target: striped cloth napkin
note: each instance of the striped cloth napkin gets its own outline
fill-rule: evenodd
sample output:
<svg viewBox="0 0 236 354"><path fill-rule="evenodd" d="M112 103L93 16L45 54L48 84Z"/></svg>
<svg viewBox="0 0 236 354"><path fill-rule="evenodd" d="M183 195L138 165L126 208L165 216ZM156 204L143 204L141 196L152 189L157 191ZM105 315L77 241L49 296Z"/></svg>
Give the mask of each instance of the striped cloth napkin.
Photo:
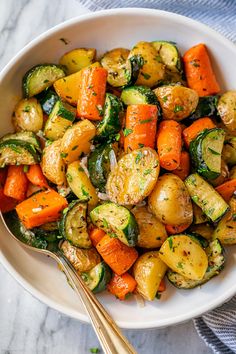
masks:
<svg viewBox="0 0 236 354"><path fill-rule="evenodd" d="M236 44L236 0L132 0L77 0L82 4L89 9L94 11L112 8L132 7L149 8L153 8L173 12L193 18L202 22L208 25L225 36ZM225 354L236 353L236 295L233 299L219 308L206 314L199 318L193 320L197 331L200 336L213 351L218 354Z"/></svg>

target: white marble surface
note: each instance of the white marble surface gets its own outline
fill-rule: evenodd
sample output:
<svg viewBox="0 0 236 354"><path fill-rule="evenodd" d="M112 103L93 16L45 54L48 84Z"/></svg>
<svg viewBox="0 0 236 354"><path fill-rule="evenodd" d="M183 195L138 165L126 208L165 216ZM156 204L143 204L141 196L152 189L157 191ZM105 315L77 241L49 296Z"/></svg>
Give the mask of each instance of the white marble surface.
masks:
<svg viewBox="0 0 236 354"><path fill-rule="evenodd" d="M31 354L35 353L58 354L64 353L73 354L85 354L90 352L89 347L100 347L91 326L69 318L49 308L27 293L0 265L0 354L18 353ZM65 20L79 15L88 11L80 6L76 0L0 0L0 70L5 66L10 58L32 39L49 28ZM152 354L156 353L163 354L182 354L191 352L193 354L206 354L211 352L197 335L192 322L189 322L178 326L159 330L139 331L126 330L126 334L137 350L139 354Z"/></svg>

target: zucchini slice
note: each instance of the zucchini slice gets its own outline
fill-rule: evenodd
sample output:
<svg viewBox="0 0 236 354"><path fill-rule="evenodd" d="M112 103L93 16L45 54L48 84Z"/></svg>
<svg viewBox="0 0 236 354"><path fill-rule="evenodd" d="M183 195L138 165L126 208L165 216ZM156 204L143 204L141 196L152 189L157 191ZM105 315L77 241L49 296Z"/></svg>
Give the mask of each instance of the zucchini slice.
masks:
<svg viewBox="0 0 236 354"><path fill-rule="evenodd" d="M22 131L15 133L11 133L3 136L0 140L0 144L5 141L10 140L19 140L27 143L32 145L37 151L41 152L41 148L39 140L35 133L27 131Z"/></svg>
<svg viewBox="0 0 236 354"><path fill-rule="evenodd" d="M136 104L154 104L158 105L158 102L155 94L150 88L143 86L131 86L124 89L123 90L121 94L121 99L126 106Z"/></svg>
<svg viewBox="0 0 236 354"><path fill-rule="evenodd" d="M65 67L68 75L77 72L85 67L86 67L92 64L96 54L96 50L93 48L78 48L70 51L66 53L60 58L59 63L61 65Z"/></svg>
<svg viewBox="0 0 236 354"><path fill-rule="evenodd" d="M90 290L94 293L98 293L105 290L106 286L109 282L110 281L112 272L111 271L107 264L103 261L102 262L98 264L88 272L85 272L80 275Z"/></svg>
<svg viewBox="0 0 236 354"><path fill-rule="evenodd" d="M208 183L199 175L199 174L195 173L190 175L186 178L185 183L192 200L198 205L210 220L214 222L218 222L225 214L228 211L229 207L228 205L216 190Z"/></svg>
<svg viewBox="0 0 236 354"><path fill-rule="evenodd" d="M221 157L225 136L225 130L218 128L209 129L211 130L206 129L195 138L190 144L190 153L194 168L200 174L204 177L208 179L215 179L220 175L221 171Z"/></svg>
<svg viewBox="0 0 236 354"><path fill-rule="evenodd" d="M90 217L93 224L99 228L103 230L112 237L118 237L122 242L128 246L134 247L136 244L139 231L138 225L133 214L126 208L118 205L114 203L109 202L98 206L90 212Z"/></svg>
<svg viewBox="0 0 236 354"><path fill-rule="evenodd" d="M91 248L92 244L88 234L86 218L87 218L87 203L82 203L77 200L69 204L68 208L63 211L63 214L59 224L59 229L61 236L68 240L71 244L77 247L84 248Z"/></svg>
<svg viewBox="0 0 236 354"><path fill-rule="evenodd" d="M166 68L173 72L182 72L183 68L181 58L178 50L176 46L173 42L165 41L153 41L152 44L158 53L159 58L160 56L160 61L165 64Z"/></svg>
<svg viewBox="0 0 236 354"><path fill-rule="evenodd" d="M108 72L108 76L107 80L109 84L113 87L124 87L129 85L134 84L137 79L139 73L139 69L143 66L143 59L140 55L135 55L129 58L128 57L130 53L128 49L120 48L116 48L104 54L101 60L101 64Z"/></svg>
<svg viewBox="0 0 236 354"><path fill-rule="evenodd" d="M21 140L14 139L10 139L0 143L0 168L4 167L6 165L30 165L35 164L39 162L39 156L34 146L28 143Z"/></svg>
<svg viewBox="0 0 236 354"><path fill-rule="evenodd" d="M218 275L223 268L225 262L225 258L223 254L223 248L220 243L218 238L210 243L208 248L206 249L206 253L208 257L208 267L204 276L202 280L193 280L189 279L182 275L170 270L167 273L167 277L170 282L176 287L182 289L191 289L201 285L205 283L215 276Z"/></svg>
<svg viewBox="0 0 236 354"><path fill-rule="evenodd" d="M115 135L120 131L121 127L121 120L123 113L123 105L120 99L114 95L107 93L106 96L104 108L104 113L102 121L98 124L97 128L97 132L96 134L98 139L105 139L110 138Z"/></svg>
<svg viewBox="0 0 236 354"><path fill-rule="evenodd" d="M49 116L49 117L45 125L44 132L44 134L48 140L56 140L62 138L67 128L71 126L75 118L76 114L76 108L72 107L68 103L58 100Z"/></svg>
<svg viewBox="0 0 236 354"><path fill-rule="evenodd" d="M46 89L46 90L40 93L37 97L44 113L46 113L48 116L52 111L54 106L59 99L59 96L54 91L50 89Z"/></svg>
<svg viewBox="0 0 236 354"><path fill-rule="evenodd" d="M200 97L199 98L198 104L196 110L187 118L184 121L183 120L184 124L189 125L194 121L200 118L207 117L212 117L217 116L217 105L219 98L219 96L215 95L214 96L210 96Z"/></svg>
<svg viewBox="0 0 236 354"><path fill-rule="evenodd" d="M59 65L51 64L41 64L35 66L25 73L22 83L24 97L31 97L38 94L50 86L57 80L65 76L65 73L63 69Z"/></svg>
<svg viewBox="0 0 236 354"><path fill-rule="evenodd" d="M101 145L94 150L90 155L88 159L88 169L91 181L94 187L99 189L100 192L105 193L106 191L106 182L109 174L111 170L111 162L112 156L115 156L115 151L113 147L113 144L109 143L110 144L105 144Z"/></svg>

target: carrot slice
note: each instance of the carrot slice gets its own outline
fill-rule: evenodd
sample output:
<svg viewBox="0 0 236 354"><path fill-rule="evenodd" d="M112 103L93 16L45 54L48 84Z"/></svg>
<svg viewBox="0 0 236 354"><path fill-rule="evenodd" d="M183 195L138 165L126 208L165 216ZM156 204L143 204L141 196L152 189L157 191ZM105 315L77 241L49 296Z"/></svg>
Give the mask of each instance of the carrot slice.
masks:
<svg viewBox="0 0 236 354"><path fill-rule="evenodd" d="M106 84L107 74L107 70L101 67L89 67L81 70L81 83L79 91L79 96L77 106L77 116L85 118L92 120L101 120L103 113L103 107L105 100Z"/></svg>
<svg viewBox="0 0 236 354"><path fill-rule="evenodd" d="M221 90L214 74L210 60L207 49L205 45L201 43L191 48L184 54L183 59L185 71L187 82L189 87L195 90L198 94L201 97L218 93Z"/></svg>
<svg viewBox="0 0 236 354"><path fill-rule="evenodd" d="M67 200L55 191L51 189L46 191L40 192L34 195L17 205L16 210L19 217L22 222L25 226L25 227L29 229L43 224L48 222L55 221L60 217L60 213L62 209L68 206Z"/></svg>
<svg viewBox="0 0 236 354"><path fill-rule="evenodd" d="M17 200L10 197L7 197L4 193L4 189L2 188L0 188L0 211L3 213L5 213L12 210L16 207L18 201Z"/></svg>
<svg viewBox="0 0 236 354"><path fill-rule="evenodd" d="M125 129L124 132L125 137L124 140L124 148L126 152L137 149L144 146L154 148L155 146L156 133L157 117L158 109L156 105L141 104L139 105L129 105L127 108Z"/></svg>
<svg viewBox="0 0 236 354"><path fill-rule="evenodd" d="M114 295L121 300L125 300L126 296L134 291L137 285L137 283L133 277L128 273L125 273L121 275L114 274L111 280L107 286L108 291L112 294Z"/></svg>
<svg viewBox="0 0 236 354"><path fill-rule="evenodd" d="M42 172L40 165L34 164L36 165L33 165L29 166L29 169L26 175L29 181L33 184L40 187L44 187L48 188L48 184L46 179Z"/></svg>
<svg viewBox="0 0 236 354"><path fill-rule="evenodd" d="M183 130L183 137L186 147L188 148L192 140L194 140L200 132L201 132L205 129L211 129L216 127L215 125L210 118L206 117L204 117L197 120L188 127Z"/></svg>
<svg viewBox="0 0 236 354"><path fill-rule="evenodd" d="M175 225L176 226L170 225L165 225L166 230L169 235L172 235L181 233L187 229L191 224L190 222L190 224L188 223L189 224Z"/></svg>
<svg viewBox="0 0 236 354"><path fill-rule="evenodd" d="M174 170L178 168L180 164L181 152L182 145L181 136L181 132L182 132L180 124L173 120L165 120L160 123L157 136L157 147L159 155L160 161L160 165L167 170Z"/></svg>
<svg viewBox="0 0 236 354"><path fill-rule="evenodd" d="M105 235L97 245L96 247L98 251L104 260L116 274L120 275L124 273L131 267L138 257L138 253L135 248L129 247L116 238L112 238L108 235Z"/></svg>
<svg viewBox="0 0 236 354"><path fill-rule="evenodd" d="M230 199L233 195L235 191L236 193L236 179L232 179L220 185L215 188L217 192L221 195L226 202L229 202Z"/></svg>
<svg viewBox="0 0 236 354"><path fill-rule="evenodd" d="M13 166L13 165L8 167L7 177L5 182L4 189L4 194L7 196L15 199L21 201L25 199L28 185L28 181L26 176L24 172L24 166Z"/></svg>
<svg viewBox="0 0 236 354"><path fill-rule="evenodd" d="M103 230L96 228L95 228L91 230L89 234L91 240L94 247L98 246L97 245L105 235L105 232Z"/></svg>
<svg viewBox="0 0 236 354"><path fill-rule="evenodd" d="M189 175L190 169L190 157L188 152L182 150L180 159L180 163L179 167L171 172L173 173L179 177L180 179L185 180L188 175Z"/></svg>
<svg viewBox="0 0 236 354"><path fill-rule="evenodd" d="M160 283L158 290L158 292L164 292L166 290L166 286L164 278L163 278Z"/></svg>

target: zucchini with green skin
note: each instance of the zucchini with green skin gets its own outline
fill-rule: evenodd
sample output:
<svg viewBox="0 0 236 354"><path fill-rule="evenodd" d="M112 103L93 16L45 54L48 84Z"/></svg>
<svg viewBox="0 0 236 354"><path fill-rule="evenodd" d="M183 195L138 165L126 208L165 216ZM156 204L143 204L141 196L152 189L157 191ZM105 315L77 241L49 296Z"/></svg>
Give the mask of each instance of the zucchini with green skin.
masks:
<svg viewBox="0 0 236 354"><path fill-rule="evenodd" d="M206 129L195 138L190 144L190 153L193 164L194 169L200 174L204 177L208 179L215 179L220 175L221 171L221 156L224 142L225 134L225 130L218 128L209 129L211 130Z"/></svg>
<svg viewBox="0 0 236 354"><path fill-rule="evenodd" d="M104 108L104 113L102 121L98 124L97 129L96 136L97 140L110 139L118 133L121 129L121 120L123 113L123 105L120 99L114 95L107 93L106 96Z"/></svg>
<svg viewBox="0 0 236 354"><path fill-rule="evenodd" d="M0 168L1 168L7 165L31 165L35 164L39 162L39 156L34 146L28 143L21 140L14 139L10 139L0 143Z"/></svg>
<svg viewBox="0 0 236 354"><path fill-rule="evenodd" d="M44 113L48 115L52 112L54 106L59 99L59 97L56 93L56 92L50 89L46 89L37 96L38 99Z"/></svg>
<svg viewBox="0 0 236 354"><path fill-rule="evenodd" d="M229 165L231 166L236 165L236 137L232 136L226 138L222 152L222 157L225 162Z"/></svg>
<svg viewBox="0 0 236 354"><path fill-rule="evenodd" d="M109 202L98 206L90 212L90 217L93 224L99 228L103 230L112 237L118 237L122 242L128 246L134 247L136 245L139 232L138 225L133 214L126 208L117 204Z"/></svg>
<svg viewBox="0 0 236 354"><path fill-rule="evenodd" d="M41 152L41 148L39 140L35 133L27 131L22 131L15 133L11 133L7 134L0 138L0 144L5 141L10 140L20 140L24 142L28 143L34 146L37 151Z"/></svg>
<svg viewBox="0 0 236 354"><path fill-rule="evenodd" d="M213 222L218 222L225 214L228 211L229 207L228 205L216 190L208 183L199 175L199 174L195 173L188 176L185 180L185 184L187 188L192 200L199 206L209 219Z"/></svg>
<svg viewBox="0 0 236 354"><path fill-rule="evenodd" d="M121 94L121 99L126 106L134 104L154 104L158 105L158 102L156 96L153 91L149 88L144 86L129 86L131 87L124 88Z"/></svg>
<svg viewBox="0 0 236 354"><path fill-rule="evenodd" d="M157 51L161 62L164 63L167 69L173 72L182 72L183 70L182 62L181 57L178 50L176 46L173 42L165 41L153 41L152 44Z"/></svg>
<svg viewBox="0 0 236 354"><path fill-rule="evenodd" d="M85 272L81 274L81 276L85 283L88 287L94 293L98 293L105 290L106 286L109 282L110 281L112 272L111 271L107 264L103 261L102 262L98 264L88 272Z"/></svg>
<svg viewBox="0 0 236 354"><path fill-rule="evenodd" d="M111 159L113 154L115 157L115 151L113 147L113 144L109 143L110 144L104 144L99 146L89 155L88 162L88 169L91 181L95 188L98 188L100 192L105 193L106 191L106 182L109 174L111 170Z"/></svg>
<svg viewBox="0 0 236 354"><path fill-rule="evenodd" d="M56 140L62 138L67 128L68 128L73 125L72 124L75 118L76 114L76 109L67 103L60 100L58 100L53 108L45 125L44 132L45 137L50 140Z"/></svg>
<svg viewBox="0 0 236 354"><path fill-rule="evenodd" d="M200 118L207 117L217 117L217 105L219 100L219 96L213 95L215 96L211 96L199 97L199 101L196 110L187 118L182 122L186 125L190 125L194 121Z"/></svg>
<svg viewBox="0 0 236 354"><path fill-rule="evenodd" d="M81 248L91 248L92 244L88 234L87 227L87 220L86 222L87 214L87 204L76 200L71 202L68 207L64 209L62 217L59 223L59 231L62 237L66 239L74 246Z"/></svg>
<svg viewBox="0 0 236 354"><path fill-rule="evenodd" d="M223 268L224 267L225 259L223 252L224 251L218 239L216 239L210 243L206 251L208 258L208 267L204 276L202 280L192 280L187 278L182 275L170 270L167 273L167 277L170 282L176 287L182 289L191 289L201 285L205 283L215 276L218 275Z"/></svg>
<svg viewBox="0 0 236 354"><path fill-rule="evenodd" d="M54 64L40 64L35 66L26 72L23 78L22 84L23 92L24 97L31 97L37 95L48 87L49 87L57 80L65 76L65 73L61 66Z"/></svg>

